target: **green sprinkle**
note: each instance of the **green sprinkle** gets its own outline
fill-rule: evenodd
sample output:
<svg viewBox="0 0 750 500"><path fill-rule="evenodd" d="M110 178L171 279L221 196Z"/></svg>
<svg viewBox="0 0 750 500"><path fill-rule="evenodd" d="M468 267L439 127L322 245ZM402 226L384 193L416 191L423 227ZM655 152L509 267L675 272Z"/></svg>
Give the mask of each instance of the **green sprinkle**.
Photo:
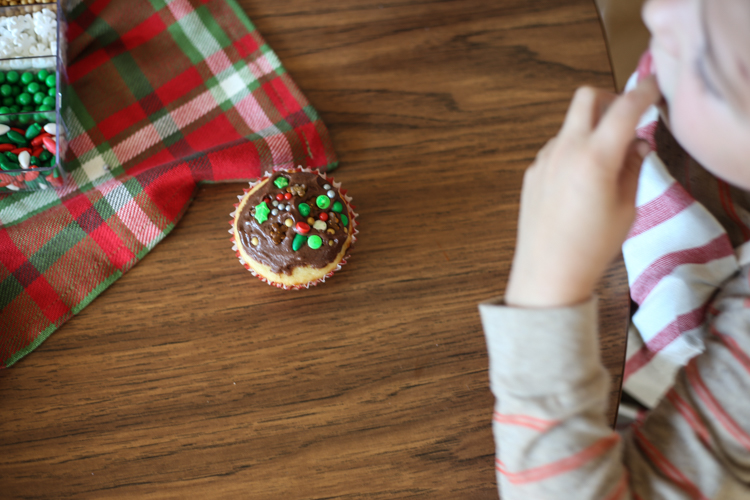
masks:
<svg viewBox="0 0 750 500"><path fill-rule="evenodd" d="M341 213L343 210L343 204L339 201L335 201L337 202L334 202L332 209L334 212Z"/></svg>
<svg viewBox="0 0 750 500"><path fill-rule="evenodd" d="M41 133L42 129L42 128L41 124L37 123L32 123L27 129L25 135L26 139L30 140L37 136Z"/></svg>
<svg viewBox="0 0 750 500"><path fill-rule="evenodd" d="M307 243L309 247L313 249L317 249L321 247L322 245L322 240L320 236L316 235L313 235L308 238Z"/></svg>
<svg viewBox="0 0 750 500"><path fill-rule="evenodd" d="M23 144L24 146L27 142L25 137L19 133L13 130L9 130L6 134L7 138L11 140L13 142L20 145Z"/></svg>
<svg viewBox="0 0 750 500"><path fill-rule="evenodd" d="M310 205L306 203L301 203L298 205L298 209L300 213L303 217L305 217L309 216L311 209Z"/></svg>
<svg viewBox="0 0 750 500"><path fill-rule="evenodd" d="M328 208L330 206L331 202L330 198L325 195L321 195L316 198L316 204L319 208L324 210Z"/></svg>
<svg viewBox="0 0 750 500"><path fill-rule="evenodd" d="M308 239L307 236L302 235L300 234L296 234L293 241L292 246L294 252L298 251L305 243Z"/></svg>
<svg viewBox="0 0 750 500"><path fill-rule="evenodd" d="M280 176L274 180L274 184L277 188L282 189L287 186L288 186L289 182L288 179L282 176Z"/></svg>
<svg viewBox="0 0 750 500"><path fill-rule="evenodd" d="M5 154L8 159L18 163L18 157L16 154L9 151L5 152Z"/></svg>
<svg viewBox="0 0 750 500"><path fill-rule="evenodd" d="M348 226L348 218L347 216L342 214L341 216L342 222L345 227Z"/></svg>
<svg viewBox="0 0 750 500"><path fill-rule="evenodd" d="M256 212L254 217L259 222L257 223L261 224L267 220L270 213L270 210L265 202L262 202L256 206L255 209Z"/></svg>

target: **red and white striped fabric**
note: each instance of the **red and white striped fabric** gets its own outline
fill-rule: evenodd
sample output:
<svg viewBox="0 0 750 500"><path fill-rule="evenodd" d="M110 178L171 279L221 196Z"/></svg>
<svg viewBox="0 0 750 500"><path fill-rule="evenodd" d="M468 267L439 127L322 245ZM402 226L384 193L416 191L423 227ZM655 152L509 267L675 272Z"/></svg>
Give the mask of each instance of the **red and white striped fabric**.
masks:
<svg viewBox="0 0 750 500"><path fill-rule="evenodd" d="M664 162L656 153L655 133L659 116L654 106L641 119L637 135L651 144L653 151L644 159L636 202L637 210L636 219L623 249L632 299L639 305L629 327L623 390L648 407L653 407L672 385L678 369L703 350L706 327L704 322L706 307L717 289L747 261L748 250L744 244L735 249L725 228L703 204L697 201L670 173ZM651 55L647 53L642 57L638 70L629 80L626 90L635 86L637 80L651 73ZM733 212L734 205L729 188L721 189L723 182L716 181L724 209Z"/></svg>

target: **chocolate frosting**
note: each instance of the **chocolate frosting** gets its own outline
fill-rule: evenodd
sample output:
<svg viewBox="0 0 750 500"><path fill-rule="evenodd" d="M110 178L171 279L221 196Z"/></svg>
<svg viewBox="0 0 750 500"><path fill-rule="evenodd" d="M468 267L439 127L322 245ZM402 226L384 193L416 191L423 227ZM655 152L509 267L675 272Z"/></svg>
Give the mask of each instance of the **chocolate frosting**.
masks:
<svg viewBox="0 0 750 500"><path fill-rule="evenodd" d="M274 273L290 275L296 267L322 268L334 261L349 236L350 225L353 224L347 202L331 182L316 173L281 171L273 173L267 181L240 204L242 209L237 215L237 239L249 256L256 261L269 266ZM296 251L292 248L296 233L295 226L298 222L309 223L310 229L306 236L318 235L322 240L322 245L316 249L311 248L306 242ZM267 220L259 223L255 216L257 206L264 201L270 210L277 209L278 215L268 214ZM308 219L321 220L321 213L327 214L326 229L315 229ZM316 200L320 195L330 199L330 206L324 210L318 207ZM288 185L279 189L274 183L280 176L288 179ZM298 207L305 202L310 208L310 214L303 217ZM341 213L334 212L333 207L338 200L344 208ZM276 197L279 192L283 195L292 194L291 199L278 201ZM289 206L289 210L278 210L273 201ZM348 218L348 225L344 226L341 214ZM292 219L292 224L289 228L284 222L288 219ZM330 190L335 194L332 198L328 196ZM257 238L257 245L252 244L253 238ZM323 188L326 184L330 185L330 189Z"/></svg>

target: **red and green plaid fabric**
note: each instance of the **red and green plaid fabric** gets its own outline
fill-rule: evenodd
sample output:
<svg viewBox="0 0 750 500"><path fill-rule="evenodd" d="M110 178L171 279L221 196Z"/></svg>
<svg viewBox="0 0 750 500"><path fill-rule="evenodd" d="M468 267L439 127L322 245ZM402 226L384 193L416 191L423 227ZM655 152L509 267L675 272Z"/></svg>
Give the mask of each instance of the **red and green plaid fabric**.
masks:
<svg viewBox="0 0 750 500"><path fill-rule="evenodd" d="M0 195L0 366L8 367L27 354L134 265L170 232L187 208L200 182L248 181L270 170L299 165L328 171L338 164L324 125L245 14L232 0L97 0L69 5L69 105L63 112L70 146L69 179L64 189Z"/></svg>

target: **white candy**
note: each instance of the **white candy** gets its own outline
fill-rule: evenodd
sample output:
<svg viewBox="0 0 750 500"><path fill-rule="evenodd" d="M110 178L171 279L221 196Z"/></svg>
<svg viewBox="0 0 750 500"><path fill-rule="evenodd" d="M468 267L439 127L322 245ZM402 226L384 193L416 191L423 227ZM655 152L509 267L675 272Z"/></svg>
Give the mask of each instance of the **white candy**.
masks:
<svg viewBox="0 0 750 500"><path fill-rule="evenodd" d="M28 151L23 151L18 154L18 159L20 166L24 169L28 169L30 165L30 155Z"/></svg>
<svg viewBox="0 0 750 500"><path fill-rule="evenodd" d="M313 225L313 228L320 231L325 231L327 227L327 223L321 220L316 220Z"/></svg>
<svg viewBox="0 0 750 500"><path fill-rule="evenodd" d="M55 12L46 8L41 11L30 14L0 18L0 56L7 58L45 56L57 54L57 24ZM35 67L40 67L36 60L30 61L20 61L20 66L12 61L1 61L0 66L4 69L20 69L24 64L27 69L30 63ZM48 66L49 62L45 62L44 66Z"/></svg>
<svg viewBox="0 0 750 500"><path fill-rule="evenodd" d="M4 124L0 124L0 135L3 135L7 133L10 129L10 127L9 126Z"/></svg>
<svg viewBox="0 0 750 500"><path fill-rule="evenodd" d="M56 135L57 129L56 124L54 123L47 123L43 128L44 131L52 135Z"/></svg>

